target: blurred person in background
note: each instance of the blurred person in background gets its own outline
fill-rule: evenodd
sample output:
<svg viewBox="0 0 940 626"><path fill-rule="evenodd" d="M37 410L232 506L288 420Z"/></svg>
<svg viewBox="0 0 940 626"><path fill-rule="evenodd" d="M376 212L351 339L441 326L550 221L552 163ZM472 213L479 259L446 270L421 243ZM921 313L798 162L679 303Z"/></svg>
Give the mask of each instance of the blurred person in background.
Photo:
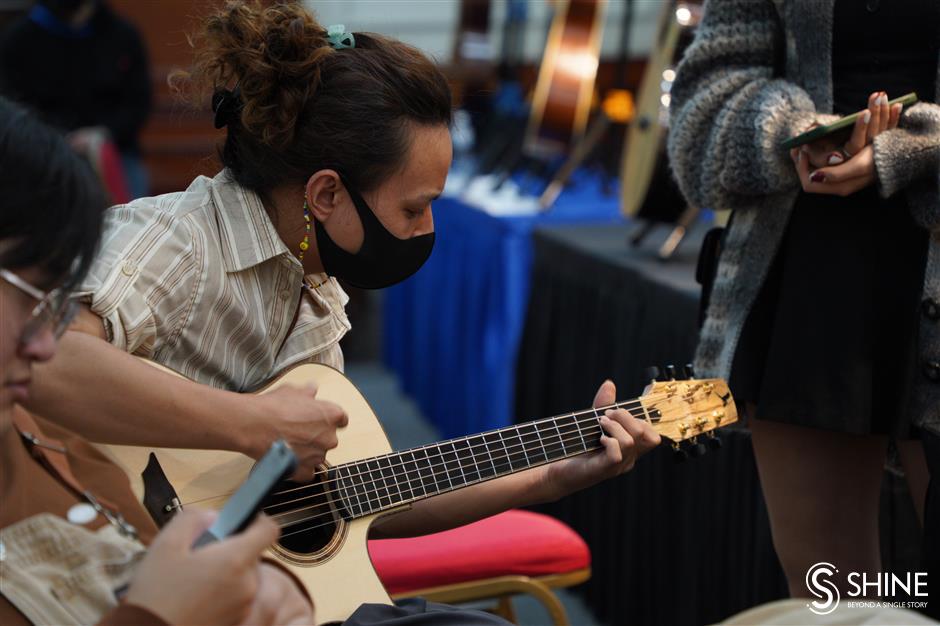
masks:
<svg viewBox="0 0 940 626"><path fill-rule="evenodd" d="M38 0L28 14L12 23L0 36L0 92L37 111L44 121L67 132L74 147L98 165L95 156L103 140L109 138L117 149L127 193L133 198L148 195L148 177L140 158L139 134L150 112L152 96L147 55L140 35L135 27L112 11L104 0Z"/></svg>

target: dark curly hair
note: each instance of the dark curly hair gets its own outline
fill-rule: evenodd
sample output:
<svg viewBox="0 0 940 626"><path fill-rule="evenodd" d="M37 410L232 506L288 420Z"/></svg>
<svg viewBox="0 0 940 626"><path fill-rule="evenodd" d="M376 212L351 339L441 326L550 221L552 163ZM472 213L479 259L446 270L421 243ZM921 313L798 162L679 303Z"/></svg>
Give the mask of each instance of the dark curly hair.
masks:
<svg viewBox="0 0 940 626"><path fill-rule="evenodd" d="M197 52L192 71L175 75L171 81L181 90L187 81L190 94L205 103L216 89L238 86L241 107L230 122L220 158L238 183L263 195L280 184L303 181L318 169L330 168L339 171L360 191L372 190L401 167L411 143L410 125L449 125L451 118L451 92L445 77L431 60L413 46L373 33L355 33L355 48L335 50L328 43L326 30L297 2L281 2L265 7L254 1L232 0L205 18L203 28L190 39Z"/></svg>

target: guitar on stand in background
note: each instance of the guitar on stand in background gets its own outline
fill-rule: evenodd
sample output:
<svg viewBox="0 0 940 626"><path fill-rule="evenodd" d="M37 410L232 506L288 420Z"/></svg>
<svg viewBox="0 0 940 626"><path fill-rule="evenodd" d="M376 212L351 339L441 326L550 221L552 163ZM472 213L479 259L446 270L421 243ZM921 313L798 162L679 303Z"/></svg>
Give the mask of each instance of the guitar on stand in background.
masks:
<svg viewBox="0 0 940 626"><path fill-rule="evenodd" d="M543 177L551 163L565 157L584 135L593 98L599 62L604 12L607 0L564 0L557 3L539 70L538 79L533 93L531 110L523 140L516 151L507 153L501 165L495 188L499 188L520 166Z"/></svg>
<svg viewBox="0 0 940 626"><path fill-rule="evenodd" d="M699 3L670 1L663 5L656 37L639 91L637 113L629 127L624 150L622 177L622 211L624 215L641 221L641 225L631 236L631 244L638 245L660 224L672 226L672 231L659 250L659 258L669 259L700 212L698 207L688 206L671 177L665 146L665 140L668 123L671 85L675 77L675 65L692 38L694 29L701 20L702 8Z"/></svg>
<svg viewBox="0 0 940 626"><path fill-rule="evenodd" d="M620 42L620 51L614 78L601 105L583 137L575 145L566 161L557 171L539 198L540 209L545 211L550 209L568 182L573 173L601 149L605 168L605 182L618 173L619 165L614 159L618 158L625 133L625 127L634 116L634 106L633 95L628 89L629 45L633 19L633 0L624 0Z"/></svg>

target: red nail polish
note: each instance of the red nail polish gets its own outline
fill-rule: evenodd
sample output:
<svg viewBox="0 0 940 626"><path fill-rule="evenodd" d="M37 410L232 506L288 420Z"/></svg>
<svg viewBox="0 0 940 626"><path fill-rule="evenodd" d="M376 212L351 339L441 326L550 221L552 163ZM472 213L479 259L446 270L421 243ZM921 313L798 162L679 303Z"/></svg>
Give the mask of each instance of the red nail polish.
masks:
<svg viewBox="0 0 940 626"><path fill-rule="evenodd" d="M815 171L810 177L810 181L818 183L824 182L826 178L825 174L819 171Z"/></svg>

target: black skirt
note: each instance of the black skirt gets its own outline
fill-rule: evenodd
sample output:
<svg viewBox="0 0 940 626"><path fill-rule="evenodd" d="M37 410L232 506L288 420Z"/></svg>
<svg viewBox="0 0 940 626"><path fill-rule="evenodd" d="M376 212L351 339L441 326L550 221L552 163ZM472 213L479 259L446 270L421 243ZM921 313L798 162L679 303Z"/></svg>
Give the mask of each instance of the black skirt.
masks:
<svg viewBox="0 0 940 626"><path fill-rule="evenodd" d="M755 403L757 418L856 434L887 434L901 439L913 436L906 408L916 367L917 325L927 255L928 233L914 223L901 193L886 200L879 197L873 187L845 198L801 193L796 202L787 230L741 334L729 384L739 403Z"/></svg>

